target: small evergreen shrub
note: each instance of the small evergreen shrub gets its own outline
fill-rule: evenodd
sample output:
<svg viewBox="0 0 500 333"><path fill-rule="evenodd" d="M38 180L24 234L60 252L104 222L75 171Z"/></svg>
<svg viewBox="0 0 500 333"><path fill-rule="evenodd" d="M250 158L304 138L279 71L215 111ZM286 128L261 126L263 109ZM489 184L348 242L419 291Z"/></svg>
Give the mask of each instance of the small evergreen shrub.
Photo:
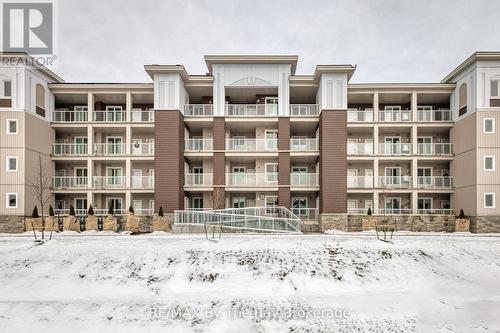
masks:
<svg viewBox="0 0 500 333"><path fill-rule="evenodd" d="M60 201L59 204L58 209L61 210L63 209L62 204Z"/></svg>
<svg viewBox="0 0 500 333"><path fill-rule="evenodd" d="M113 206L111 203L108 210L108 215L114 215L114 211Z"/></svg>
<svg viewBox="0 0 500 333"><path fill-rule="evenodd" d="M73 205L70 205L69 211L69 215L71 216L75 216L76 215L75 210Z"/></svg>
<svg viewBox="0 0 500 333"><path fill-rule="evenodd" d="M32 212L32 216L30 217L34 218L38 218L40 217L38 211L37 206L35 205Z"/></svg>
<svg viewBox="0 0 500 333"><path fill-rule="evenodd" d="M372 212L370 207L369 207L367 212L367 216L372 216Z"/></svg>
<svg viewBox="0 0 500 333"><path fill-rule="evenodd" d="M132 204L129 208L129 210L128 210L130 214L134 214L135 212L133 207Z"/></svg>
<svg viewBox="0 0 500 333"><path fill-rule="evenodd" d="M459 219L465 219L465 215L463 209L461 209L459 215Z"/></svg>
<svg viewBox="0 0 500 333"><path fill-rule="evenodd" d="M158 212L158 216L161 217L165 216L164 215L163 209L161 205Z"/></svg>
<svg viewBox="0 0 500 333"><path fill-rule="evenodd" d="M55 216L54 210L52 206L50 204L49 206L49 216L53 217L54 216Z"/></svg>
<svg viewBox="0 0 500 333"><path fill-rule="evenodd" d="M93 216L94 215L94 211L92 205L90 205L88 210L88 214L89 216Z"/></svg>

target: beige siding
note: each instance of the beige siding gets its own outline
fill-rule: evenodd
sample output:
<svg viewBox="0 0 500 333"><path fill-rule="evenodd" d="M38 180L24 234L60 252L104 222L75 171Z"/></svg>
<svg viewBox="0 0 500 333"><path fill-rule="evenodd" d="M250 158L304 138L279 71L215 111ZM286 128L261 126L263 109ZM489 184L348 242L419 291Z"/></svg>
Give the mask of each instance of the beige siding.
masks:
<svg viewBox="0 0 500 333"><path fill-rule="evenodd" d="M11 147L24 147L25 142L23 133L25 133L25 129L24 112L5 111L1 111L0 114L0 148ZM7 119L18 119L18 134L7 134Z"/></svg>
<svg viewBox="0 0 500 333"><path fill-rule="evenodd" d="M51 127L50 124L29 113L24 113L26 114L25 118L26 126L25 136L26 148L47 155L51 153L51 144L54 140L54 131Z"/></svg>
<svg viewBox="0 0 500 333"><path fill-rule="evenodd" d="M477 215L500 215L500 185L479 185L477 192ZM484 193L493 193L497 194L495 196L495 208L484 208Z"/></svg>

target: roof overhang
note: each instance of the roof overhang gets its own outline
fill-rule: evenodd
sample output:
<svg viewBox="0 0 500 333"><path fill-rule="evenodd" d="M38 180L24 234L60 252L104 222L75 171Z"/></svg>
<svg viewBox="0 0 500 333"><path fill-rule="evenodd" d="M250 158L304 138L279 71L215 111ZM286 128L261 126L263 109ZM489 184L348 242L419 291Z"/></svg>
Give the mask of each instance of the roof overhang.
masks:
<svg viewBox="0 0 500 333"><path fill-rule="evenodd" d="M205 55L204 57L209 73L212 73L212 65L217 64L287 64L291 65L291 75L295 74L298 59L298 55Z"/></svg>
<svg viewBox="0 0 500 333"><path fill-rule="evenodd" d="M35 58L23 52L0 52L0 58L5 59L3 58L22 59L21 62L28 67L32 67L46 75L48 77L56 82L63 83L64 81L63 79L43 65Z"/></svg>
<svg viewBox="0 0 500 333"><path fill-rule="evenodd" d="M109 93L123 93L126 91L130 91L138 93L153 93L153 83L53 83L48 85L49 89L54 93L85 93L90 91L94 92Z"/></svg>
<svg viewBox="0 0 500 333"><path fill-rule="evenodd" d="M146 65L144 66L145 70L152 79L154 79L154 73L173 74L180 74L183 80L186 81L190 78L184 66L182 65L163 65L153 64L151 65Z"/></svg>
<svg viewBox="0 0 500 333"><path fill-rule="evenodd" d="M351 92L377 91L381 92L388 91L410 92L414 91L425 92L427 91L432 92L438 92L449 93L453 91L456 85L453 83L348 83L348 90Z"/></svg>
<svg viewBox="0 0 500 333"><path fill-rule="evenodd" d="M474 63L478 61L500 61L500 52L498 51L484 52L486 51L479 51L474 53L457 67L443 79L442 78L441 83L447 83L449 82Z"/></svg>
<svg viewBox="0 0 500 333"><path fill-rule="evenodd" d="M356 65L348 64L343 64L339 65L317 65L314 74L314 78L318 80L322 73L346 73L347 75L347 80L349 81L353 74L356 69Z"/></svg>

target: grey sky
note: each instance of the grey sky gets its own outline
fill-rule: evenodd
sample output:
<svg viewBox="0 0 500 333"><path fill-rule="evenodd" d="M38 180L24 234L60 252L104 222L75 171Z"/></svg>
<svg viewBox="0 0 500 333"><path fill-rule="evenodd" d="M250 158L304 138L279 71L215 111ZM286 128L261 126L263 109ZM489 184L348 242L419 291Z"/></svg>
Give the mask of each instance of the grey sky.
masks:
<svg viewBox="0 0 500 333"><path fill-rule="evenodd" d="M203 54L298 54L299 58L297 73L304 74L312 73L316 64L354 63L358 65L353 82L435 82L443 78L448 72L476 50L488 51L500 49L500 0L453 0L305 1L260 1L212 0L208 1L166 0L121 1L117 0L58 0L58 72L67 82L150 82L149 78L143 69L143 64L184 64L190 74L202 74L206 72Z"/></svg>

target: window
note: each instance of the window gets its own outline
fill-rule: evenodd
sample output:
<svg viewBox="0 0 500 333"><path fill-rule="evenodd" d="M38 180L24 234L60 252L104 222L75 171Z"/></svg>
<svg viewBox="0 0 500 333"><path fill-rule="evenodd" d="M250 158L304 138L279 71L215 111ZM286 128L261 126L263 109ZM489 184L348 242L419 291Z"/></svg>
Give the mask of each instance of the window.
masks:
<svg viewBox="0 0 500 333"><path fill-rule="evenodd" d="M484 208L495 208L495 193L485 193L484 196Z"/></svg>
<svg viewBox="0 0 500 333"><path fill-rule="evenodd" d="M265 177L266 183L273 182L278 182L278 164L276 163L266 163L265 166Z"/></svg>
<svg viewBox="0 0 500 333"><path fill-rule="evenodd" d="M465 83L461 85L459 89L459 116L461 116L467 112L467 86Z"/></svg>
<svg viewBox="0 0 500 333"><path fill-rule="evenodd" d="M9 208L17 208L17 193L6 193L6 207Z"/></svg>
<svg viewBox="0 0 500 333"><path fill-rule="evenodd" d="M36 84L36 113L41 116L45 118L45 88L40 84Z"/></svg>
<svg viewBox="0 0 500 333"><path fill-rule="evenodd" d="M483 133L494 133L495 131L495 127L494 118L486 118L484 119L483 128Z"/></svg>
<svg viewBox="0 0 500 333"><path fill-rule="evenodd" d="M7 171L17 171L17 167L18 157L16 156L7 156L6 159L6 167Z"/></svg>
<svg viewBox="0 0 500 333"><path fill-rule="evenodd" d="M6 126L7 134L17 134L17 133L18 125L17 127L18 122L17 119L7 119Z"/></svg>
<svg viewBox="0 0 500 333"><path fill-rule="evenodd" d="M499 89L500 83L499 85L499 80L492 80L491 83L491 97L500 97Z"/></svg>
<svg viewBox="0 0 500 333"><path fill-rule="evenodd" d="M7 80L3 82L3 96L6 97L11 97L12 95L12 90L11 81L7 81Z"/></svg>
<svg viewBox="0 0 500 333"><path fill-rule="evenodd" d="M495 169L495 157L493 156L484 156L484 171L494 171Z"/></svg>

